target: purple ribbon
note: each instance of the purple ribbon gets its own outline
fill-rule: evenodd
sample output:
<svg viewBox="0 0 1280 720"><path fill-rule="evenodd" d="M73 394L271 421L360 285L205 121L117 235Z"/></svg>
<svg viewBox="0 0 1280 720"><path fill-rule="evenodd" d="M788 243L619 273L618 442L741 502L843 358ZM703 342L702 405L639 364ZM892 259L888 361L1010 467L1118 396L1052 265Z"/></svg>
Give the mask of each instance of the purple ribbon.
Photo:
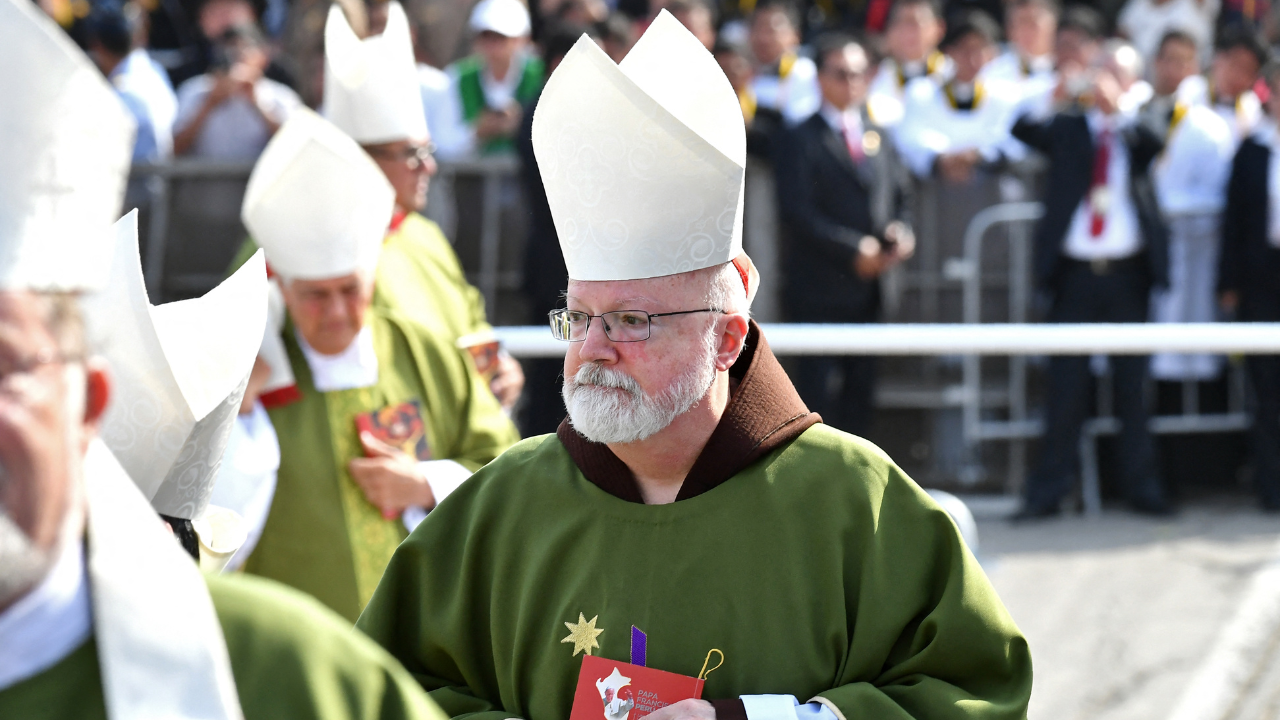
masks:
<svg viewBox="0 0 1280 720"><path fill-rule="evenodd" d="M633 625L631 628L631 648L630 663L634 665L643 666L647 666L646 660L647 652L647 637L645 633Z"/></svg>

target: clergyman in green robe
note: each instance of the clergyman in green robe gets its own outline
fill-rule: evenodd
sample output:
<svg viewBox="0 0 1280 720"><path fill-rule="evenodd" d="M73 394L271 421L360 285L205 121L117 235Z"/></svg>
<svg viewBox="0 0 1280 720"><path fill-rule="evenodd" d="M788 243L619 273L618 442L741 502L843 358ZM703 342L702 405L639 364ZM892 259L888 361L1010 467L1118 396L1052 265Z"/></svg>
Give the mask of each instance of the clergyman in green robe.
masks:
<svg viewBox="0 0 1280 720"><path fill-rule="evenodd" d="M306 112L286 123L269 144L251 177L243 214L277 276L289 317L279 334L296 383L296 399L268 410L282 451L275 494L257 546L244 564L246 571L280 581L311 594L353 622L370 597L392 553L413 523L479 468L519 439L516 431L478 374L454 343L391 310L371 305L384 230L393 210L393 191L376 165L356 143L320 116Z"/></svg>
<svg viewBox="0 0 1280 720"><path fill-rule="evenodd" d="M659 708L645 720L852 720L856 718L1025 719L1033 672L1027 644L946 512L874 445L822 424L803 404L748 312L760 279L741 247L741 194L746 142L734 94L712 57L664 10L618 68L586 37L569 53L547 83L534 121L533 142L557 228L569 272L566 308L552 316L552 334L566 342L563 394L569 416L554 435L526 439L486 467L439 506L400 546L357 625L396 656L452 718L558 720L570 717L586 654L695 677L715 649L724 655L700 694ZM582 685L608 703L608 678L586 676ZM599 718L594 695L579 712Z"/></svg>

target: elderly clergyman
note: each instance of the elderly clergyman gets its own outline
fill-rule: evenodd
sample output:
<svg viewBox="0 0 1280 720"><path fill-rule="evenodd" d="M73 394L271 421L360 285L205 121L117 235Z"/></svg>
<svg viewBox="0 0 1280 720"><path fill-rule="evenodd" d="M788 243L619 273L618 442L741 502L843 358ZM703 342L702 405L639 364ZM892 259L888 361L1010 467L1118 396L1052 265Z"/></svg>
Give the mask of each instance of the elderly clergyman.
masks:
<svg viewBox="0 0 1280 720"><path fill-rule="evenodd" d="M151 308L142 290L133 217L121 222L114 246L110 226L122 197L132 141L132 122L108 85L57 26L25 0L0 0L0 66L25 70L0 76L0 156L8 161L0 171L0 514L0 718L100 720L307 718L338 720L442 717L396 661L317 604L271 582L202 575L163 525L156 508L178 521L192 518L208 498L201 492L212 471L204 462L214 455L243 390L265 317L265 272L260 258L201 301ZM109 276L115 282L104 297L85 302L121 315L112 331L133 327L138 334L107 338L120 344L116 359L134 354L132 366L153 368L150 385L130 387L129 372L116 385L105 361L88 352L81 294L103 290ZM201 357L189 347L169 345L197 315L219 321L200 329L217 334L232 326L228 346ZM102 431L127 455L138 445L151 446L151 467L135 454L146 476L130 477L98 435ZM112 415L129 415L141 433L124 440ZM204 382L226 364L234 383ZM240 328L216 311L240 309ZM132 270L139 287L121 286Z"/></svg>
<svg viewBox="0 0 1280 720"><path fill-rule="evenodd" d="M436 509L399 548L358 626L398 657L451 716L561 720L570 716L584 653L694 677L712 649L723 651L724 665L708 676L702 694L655 711L650 718L1024 718L1032 680L1029 648L946 513L872 444L823 425L803 404L747 311L758 277L740 247L745 136L735 95L709 53L664 12L619 66L587 39L580 41L551 77L536 113L533 139L570 276L566 309L552 314L553 333L567 342L564 395L569 417L555 435L526 439L480 471Z"/></svg>

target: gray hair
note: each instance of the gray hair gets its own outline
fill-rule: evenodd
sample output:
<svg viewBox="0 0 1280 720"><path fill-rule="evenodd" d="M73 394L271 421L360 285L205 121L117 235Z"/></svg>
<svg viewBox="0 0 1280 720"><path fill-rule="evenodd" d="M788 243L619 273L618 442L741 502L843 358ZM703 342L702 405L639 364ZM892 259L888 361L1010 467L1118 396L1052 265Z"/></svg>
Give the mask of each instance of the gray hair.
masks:
<svg viewBox="0 0 1280 720"><path fill-rule="evenodd" d="M739 313L750 317L750 306L740 274L732 262L728 262L716 267L708 269L708 283L705 301L707 306L728 313Z"/></svg>

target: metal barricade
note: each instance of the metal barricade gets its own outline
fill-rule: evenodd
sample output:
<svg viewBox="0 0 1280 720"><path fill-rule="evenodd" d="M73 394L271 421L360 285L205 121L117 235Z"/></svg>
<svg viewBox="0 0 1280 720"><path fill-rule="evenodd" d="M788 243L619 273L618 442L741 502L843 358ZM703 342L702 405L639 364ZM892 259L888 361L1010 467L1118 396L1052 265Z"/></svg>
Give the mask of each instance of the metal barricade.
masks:
<svg viewBox="0 0 1280 720"><path fill-rule="evenodd" d="M967 355L963 362L963 387L962 398L965 442L975 450L985 441L1009 442L1009 472L1005 490L1016 493L1026 472L1026 442L1044 435L1044 421L1031 416L1028 400L1028 360L1024 355L1011 357L1005 393L984 392L981 355ZM983 246L993 227L1009 225L1009 322L1022 323L1029 319L1032 295L1031 223L1043 216L1043 206L1037 202L995 204L977 214L966 229L964 258L948 263L948 275L963 281L963 319L966 324L982 323L983 270ZM1174 434L1240 432L1250 427L1245 405L1245 378L1241 365L1228 364L1228 408L1224 413L1200 413L1199 383L1190 380L1182 383L1182 412L1176 415L1152 416L1149 427L1153 434ZM1097 384L1097 416L1086 421L1080 437L1082 500L1086 514L1095 515L1102 511L1097 442L1100 436L1118 434L1121 422L1111 412L1111 376L1105 373ZM1008 420L985 419L984 413L1001 409L1007 412Z"/></svg>

